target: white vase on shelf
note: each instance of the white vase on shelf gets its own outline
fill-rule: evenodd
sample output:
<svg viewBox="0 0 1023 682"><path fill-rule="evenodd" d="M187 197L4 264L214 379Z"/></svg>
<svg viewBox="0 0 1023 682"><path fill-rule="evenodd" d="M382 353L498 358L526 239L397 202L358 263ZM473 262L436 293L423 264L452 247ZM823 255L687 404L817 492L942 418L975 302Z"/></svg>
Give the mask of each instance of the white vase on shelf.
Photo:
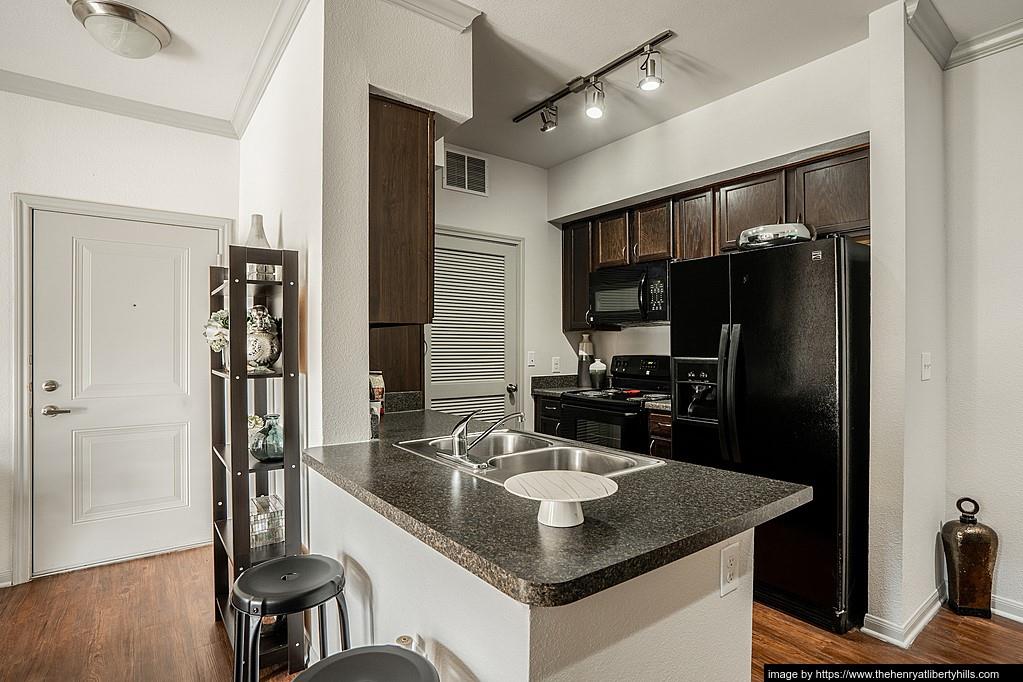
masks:
<svg viewBox="0 0 1023 682"><path fill-rule="evenodd" d="M270 249L272 248L268 241L264 230L262 214L252 214L251 219L251 224L245 245L251 247Z"/></svg>

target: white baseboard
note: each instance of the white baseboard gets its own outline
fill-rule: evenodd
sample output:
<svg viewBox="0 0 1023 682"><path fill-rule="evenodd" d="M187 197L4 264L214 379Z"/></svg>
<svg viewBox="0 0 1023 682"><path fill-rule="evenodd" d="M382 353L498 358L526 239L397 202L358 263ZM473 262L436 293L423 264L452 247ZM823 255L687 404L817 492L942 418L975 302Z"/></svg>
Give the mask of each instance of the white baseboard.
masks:
<svg viewBox="0 0 1023 682"><path fill-rule="evenodd" d="M870 614L866 614L861 632L904 649L908 649L922 630L936 614L941 605L940 593L936 588L932 593L918 608L905 624L900 625L879 617Z"/></svg>
<svg viewBox="0 0 1023 682"><path fill-rule="evenodd" d="M9 587L12 585L12 581L13 575L11 570L10 570L0 572L0 588Z"/></svg>
<svg viewBox="0 0 1023 682"><path fill-rule="evenodd" d="M1023 602L995 595L992 595L992 612L997 615L1019 622L1023 623Z"/></svg>

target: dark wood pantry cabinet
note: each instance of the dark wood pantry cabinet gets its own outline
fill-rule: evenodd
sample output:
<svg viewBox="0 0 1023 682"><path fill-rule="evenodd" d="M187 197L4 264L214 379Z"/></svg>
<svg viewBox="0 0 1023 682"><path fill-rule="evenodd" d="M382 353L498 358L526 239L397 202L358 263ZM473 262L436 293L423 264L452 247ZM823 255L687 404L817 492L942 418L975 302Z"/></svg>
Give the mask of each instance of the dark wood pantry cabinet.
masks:
<svg viewBox="0 0 1023 682"><path fill-rule="evenodd" d="M630 219L631 263L668 259L672 257L673 217L671 200L663 200L633 210Z"/></svg>
<svg viewBox="0 0 1023 682"><path fill-rule="evenodd" d="M434 221L434 113L379 96L369 96L369 324L426 324L431 322L433 313Z"/></svg>
<svg viewBox="0 0 1023 682"><path fill-rule="evenodd" d="M589 307L589 292L588 288L592 254L591 235L591 223L586 221L565 226L562 235L563 262L562 279L563 327L565 331L589 330L590 324L588 317Z"/></svg>
<svg viewBox="0 0 1023 682"><path fill-rule="evenodd" d="M716 190L716 195L719 250L728 250L736 248L738 238L742 231L751 227L784 222L785 210L784 171L773 171L721 186Z"/></svg>

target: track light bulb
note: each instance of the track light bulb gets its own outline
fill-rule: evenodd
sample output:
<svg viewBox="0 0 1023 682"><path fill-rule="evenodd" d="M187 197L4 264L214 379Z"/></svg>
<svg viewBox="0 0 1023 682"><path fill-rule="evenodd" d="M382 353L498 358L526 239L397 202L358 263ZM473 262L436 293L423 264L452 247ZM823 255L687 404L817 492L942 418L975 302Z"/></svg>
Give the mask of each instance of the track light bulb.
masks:
<svg viewBox="0 0 1023 682"><path fill-rule="evenodd" d="M548 104L544 108L540 110L540 114L541 124L540 131L545 133L554 130L558 124L558 111L557 106Z"/></svg>
<svg viewBox="0 0 1023 682"><path fill-rule="evenodd" d="M652 91L657 89L662 85L663 81L660 68L661 56L659 51L653 49L648 46L641 56L639 64L640 79L637 86L644 91Z"/></svg>
<svg viewBox="0 0 1023 682"><path fill-rule="evenodd" d="M592 79L585 92L585 112L588 117L594 119L601 119L604 115L605 109L603 84L595 79Z"/></svg>

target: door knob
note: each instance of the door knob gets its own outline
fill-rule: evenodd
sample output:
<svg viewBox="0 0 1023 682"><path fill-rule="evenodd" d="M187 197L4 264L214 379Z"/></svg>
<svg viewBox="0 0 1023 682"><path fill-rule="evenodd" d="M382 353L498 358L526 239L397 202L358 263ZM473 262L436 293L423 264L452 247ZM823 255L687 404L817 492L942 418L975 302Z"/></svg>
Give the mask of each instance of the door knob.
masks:
<svg viewBox="0 0 1023 682"><path fill-rule="evenodd" d="M42 415L47 416L55 416L61 414L67 414L72 411L69 409L61 409L54 405L45 405L41 411Z"/></svg>
<svg viewBox="0 0 1023 682"><path fill-rule="evenodd" d="M46 392L52 392L56 390L59 386L58 382L54 380L47 380L41 385L42 389Z"/></svg>
<svg viewBox="0 0 1023 682"><path fill-rule="evenodd" d="M509 383L506 388L508 393L513 393L517 392L518 388L517 384L513 383Z"/></svg>

